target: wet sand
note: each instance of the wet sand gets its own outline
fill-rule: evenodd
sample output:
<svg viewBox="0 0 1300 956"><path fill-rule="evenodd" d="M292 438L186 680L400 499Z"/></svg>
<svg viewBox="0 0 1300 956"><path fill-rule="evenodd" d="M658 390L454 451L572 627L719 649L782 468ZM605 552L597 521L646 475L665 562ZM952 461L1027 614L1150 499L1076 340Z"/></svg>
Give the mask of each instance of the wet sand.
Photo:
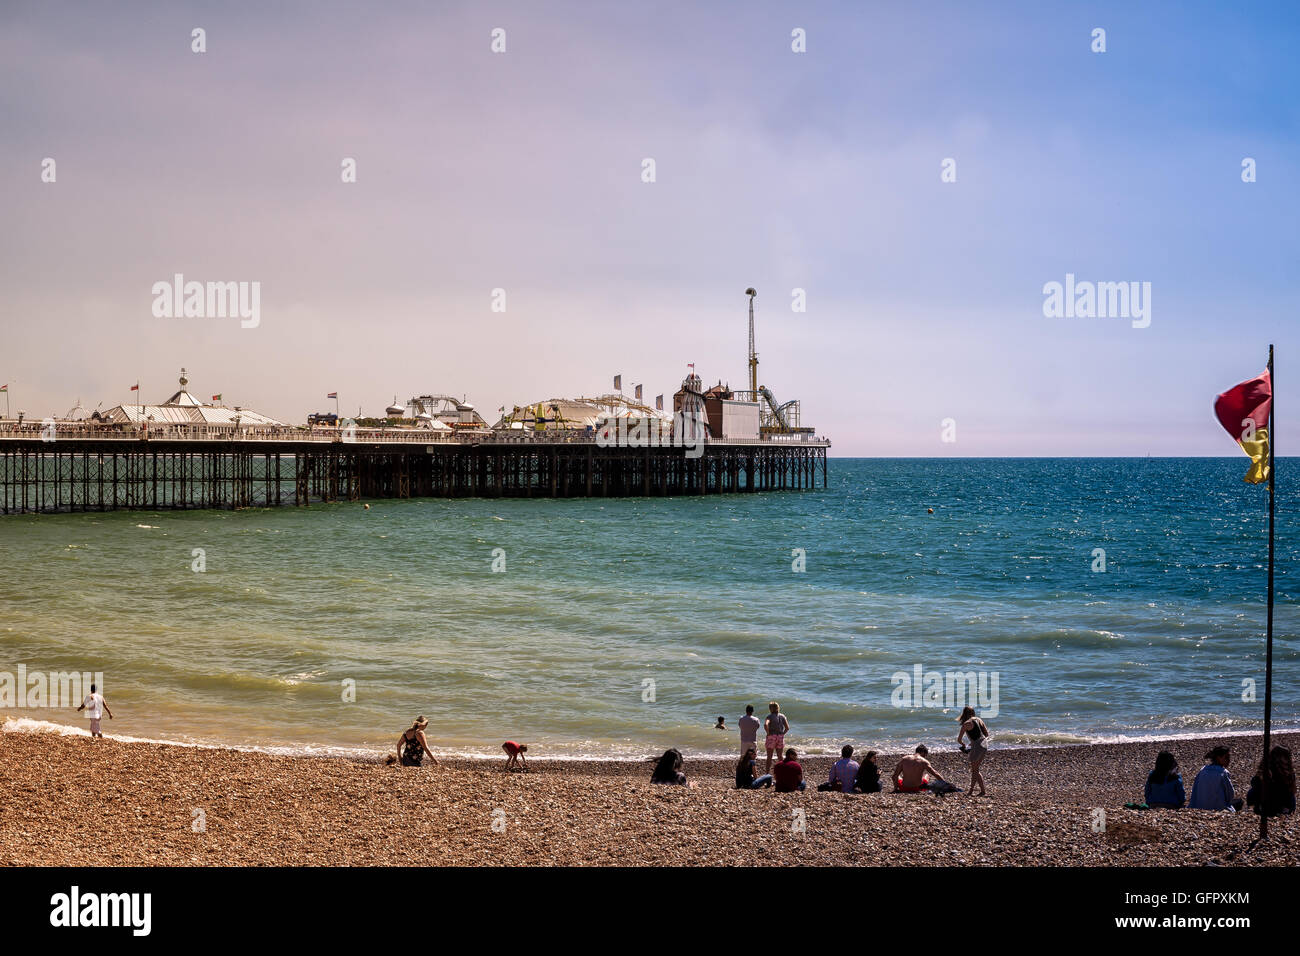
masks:
<svg viewBox="0 0 1300 956"><path fill-rule="evenodd" d="M1255 814L1123 810L1123 803L1142 800L1142 784L1159 748L1177 755L1188 791L1205 751L1219 741L1233 748L1233 781L1243 797L1260 750L1260 738L1238 737L1032 749L993 749L984 767L989 797L815 793L829 771L828 757L803 762L810 789L802 794L735 791L730 762L687 759L683 768L696 788L650 785L651 761L530 761L529 772L502 772L501 761L448 760L437 767L409 768L331 758L298 757L42 734L4 733L0 736L0 865L623 865L970 865L1175 866L1300 865L1300 822L1289 816L1270 821L1271 841L1251 849L1259 827ZM964 787L970 782L962 754L931 755L940 772ZM1094 832L1095 808L1105 810L1105 832ZM1274 737L1295 752L1300 733ZM885 774L892 768L896 753L879 759Z"/></svg>

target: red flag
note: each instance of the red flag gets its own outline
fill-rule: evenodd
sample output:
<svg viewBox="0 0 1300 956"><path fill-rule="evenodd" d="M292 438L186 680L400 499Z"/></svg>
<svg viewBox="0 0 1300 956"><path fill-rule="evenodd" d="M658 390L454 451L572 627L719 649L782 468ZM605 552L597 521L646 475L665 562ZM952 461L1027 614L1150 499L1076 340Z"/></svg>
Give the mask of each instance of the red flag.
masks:
<svg viewBox="0 0 1300 956"><path fill-rule="evenodd" d="M130 387L131 392L132 391L136 391L139 389L139 385L137 384Z"/></svg>
<svg viewBox="0 0 1300 956"><path fill-rule="evenodd" d="M1251 483L1260 483L1268 479L1269 431L1272 399L1270 373L1266 370L1258 377L1241 383L1216 397L1214 408L1219 422L1252 460L1252 465L1244 480Z"/></svg>

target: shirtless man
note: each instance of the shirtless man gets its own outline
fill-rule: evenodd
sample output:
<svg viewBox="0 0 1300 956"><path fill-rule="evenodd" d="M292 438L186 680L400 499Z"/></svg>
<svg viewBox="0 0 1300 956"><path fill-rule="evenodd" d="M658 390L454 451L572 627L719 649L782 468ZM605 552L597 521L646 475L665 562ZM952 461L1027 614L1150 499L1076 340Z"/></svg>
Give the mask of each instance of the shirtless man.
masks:
<svg viewBox="0 0 1300 956"><path fill-rule="evenodd" d="M890 776L894 784L894 792L909 793L925 792L929 783L943 778L928 760L928 749L923 745L918 745L914 754L902 757Z"/></svg>
<svg viewBox="0 0 1300 956"><path fill-rule="evenodd" d="M774 754L780 758L784 744L784 736L789 730L789 723L784 714L780 712L779 702L769 702L769 716L764 720L765 738L765 746L767 758L765 773L771 773Z"/></svg>

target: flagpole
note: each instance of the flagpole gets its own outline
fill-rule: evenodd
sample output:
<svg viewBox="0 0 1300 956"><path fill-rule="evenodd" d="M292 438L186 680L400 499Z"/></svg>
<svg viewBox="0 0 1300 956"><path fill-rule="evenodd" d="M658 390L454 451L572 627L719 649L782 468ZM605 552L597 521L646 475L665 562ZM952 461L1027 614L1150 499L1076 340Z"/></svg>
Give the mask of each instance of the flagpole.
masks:
<svg viewBox="0 0 1300 956"><path fill-rule="evenodd" d="M1276 388L1274 377L1274 348L1270 343L1268 363L1271 398L1268 431L1269 460L1268 485L1269 514L1267 616L1266 633L1266 664L1264 706L1264 768L1267 772L1271 741L1271 707L1274 589L1275 452ZM1266 840L1268 836L1266 809L1271 802L1273 782L1261 774L1260 815L1260 840Z"/></svg>

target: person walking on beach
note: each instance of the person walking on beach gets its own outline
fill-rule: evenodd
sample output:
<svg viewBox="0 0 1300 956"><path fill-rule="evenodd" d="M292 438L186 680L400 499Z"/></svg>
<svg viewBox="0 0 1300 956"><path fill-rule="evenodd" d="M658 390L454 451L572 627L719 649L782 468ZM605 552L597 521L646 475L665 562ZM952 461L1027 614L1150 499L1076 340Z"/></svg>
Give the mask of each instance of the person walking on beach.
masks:
<svg viewBox="0 0 1300 956"><path fill-rule="evenodd" d="M91 683L90 692L83 701L77 712L87 710L90 723L90 733L93 738L103 738L100 726L103 711L107 713L111 720L113 715L107 704L103 695L97 691L96 685Z"/></svg>
<svg viewBox="0 0 1300 956"><path fill-rule="evenodd" d="M801 766L797 761L797 752L792 748L787 748L782 761L777 764L773 771L773 776L775 780L775 792L785 793L805 790L807 785L803 777L803 771Z"/></svg>
<svg viewBox="0 0 1300 956"><path fill-rule="evenodd" d="M959 719L958 745L966 750L962 740L964 734L970 741L968 755L971 771L971 782L968 795L973 795L977 782L980 789L980 796L987 796L985 785L979 769L987 755L987 739L989 735L988 728L982 719L976 715L973 707L965 706Z"/></svg>
<svg viewBox="0 0 1300 956"><path fill-rule="evenodd" d="M881 792L882 788L879 768L876 762L877 751L868 751L861 763L853 785L854 792L867 793Z"/></svg>
<svg viewBox="0 0 1300 956"><path fill-rule="evenodd" d="M1296 781L1290 749L1280 746L1274 746L1266 759L1262 760L1258 770L1252 780L1246 798L1246 804L1252 807L1256 813L1266 816L1273 816L1296 813Z"/></svg>
<svg viewBox="0 0 1300 956"><path fill-rule="evenodd" d="M507 755L507 760L504 769L510 770L516 767L526 770L526 762L523 755L527 752L528 748L526 744L520 744L513 741L507 741L502 744L503 749Z"/></svg>
<svg viewBox="0 0 1300 956"><path fill-rule="evenodd" d="M1144 790L1144 801L1148 807L1155 809L1181 809L1186 802L1185 788L1174 755L1166 750L1158 753L1154 767L1147 779Z"/></svg>
<svg viewBox="0 0 1300 956"><path fill-rule="evenodd" d="M754 778L757 749L751 746L741 757L736 767L735 774L736 789L756 789L773 786L774 777L770 774L766 774L760 777Z"/></svg>
<svg viewBox="0 0 1300 956"><path fill-rule="evenodd" d="M894 786L894 792L903 793L918 793L927 790L935 780L943 781L944 779L928 760L928 748L923 745L917 745L914 754L904 756L897 764L891 776Z"/></svg>
<svg viewBox="0 0 1300 956"><path fill-rule="evenodd" d="M852 760L853 746L845 744L842 748L840 760L835 762L831 767L828 781L817 788L819 792L833 792L852 793L859 768L859 762Z"/></svg>
<svg viewBox="0 0 1300 956"><path fill-rule="evenodd" d="M438 762L428 747L424 730L428 723L427 719L422 715L416 718L411 727L407 729L399 739L399 761L404 766L421 766L426 754L435 766Z"/></svg>
<svg viewBox="0 0 1300 956"><path fill-rule="evenodd" d="M1198 773L1194 781L1191 795L1187 806L1192 809L1235 812L1242 808L1244 801L1240 798L1236 797L1228 769L1230 758L1229 748L1225 746L1215 746L1203 757L1208 762Z"/></svg>
<svg viewBox="0 0 1300 956"><path fill-rule="evenodd" d="M738 723L740 734L740 748L742 755L750 748L757 752L756 736L761 724L758 718L754 716L754 705L747 705L745 709L745 715L739 719Z"/></svg>
<svg viewBox="0 0 1300 956"><path fill-rule="evenodd" d="M766 765L765 772L771 772L774 753L779 756L784 745L784 737L789 729L789 723L784 714L780 712L780 707L778 702L773 701L769 703L769 714L764 722L765 733Z"/></svg>

